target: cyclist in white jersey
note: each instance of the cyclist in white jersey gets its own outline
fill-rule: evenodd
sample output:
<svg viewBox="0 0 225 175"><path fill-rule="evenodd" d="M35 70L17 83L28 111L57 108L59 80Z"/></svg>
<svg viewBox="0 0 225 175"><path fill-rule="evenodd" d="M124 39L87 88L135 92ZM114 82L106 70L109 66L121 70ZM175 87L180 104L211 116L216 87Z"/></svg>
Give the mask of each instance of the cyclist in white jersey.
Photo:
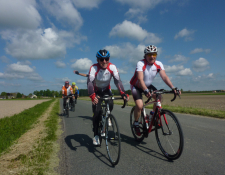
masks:
<svg viewBox="0 0 225 175"><path fill-rule="evenodd" d="M93 118L94 135L93 142L94 145L98 145L100 144L99 140L98 131L98 125L100 117L101 103L101 101L96 97L100 96L101 97L107 94L111 96L112 94L110 85L110 81L112 77L114 78L114 82L118 89L121 95L124 99L125 100L129 100L129 95L124 93L126 92L125 91L117 69L115 65L109 62L110 58L110 54L107 50L103 49L105 50L99 50L96 55L98 63L91 66L89 72L87 83L88 89L88 93L92 101L92 107L94 115ZM113 101L109 99L109 108L111 112L113 108Z"/></svg>
<svg viewBox="0 0 225 175"><path fill-rule="evenodd" d="M152 84L153 81L158 72L159 73L164 82L172 89L176 92L175 88L167 75L166 76L165 70L163 65L160 61L156 61L157 55L157 47L153 45L150 45L145 48L144 53L144 59L139 61L136 68L134 75L131 80L130 82L131 86L131 90L134 100L136 104L136 107L134 111L135 122L134 123L136 134L140 136L141 134L140 132L138 120L141 113L142 107L143 109L142 92L143 92L148 99L151 95L149 91L150 89L154 91L157 90ZM154 112L156 107L156 106L154 103L153 110ZM155 96L152 97L155 99ZM181 94L180 90L179 93Z"/></svg>

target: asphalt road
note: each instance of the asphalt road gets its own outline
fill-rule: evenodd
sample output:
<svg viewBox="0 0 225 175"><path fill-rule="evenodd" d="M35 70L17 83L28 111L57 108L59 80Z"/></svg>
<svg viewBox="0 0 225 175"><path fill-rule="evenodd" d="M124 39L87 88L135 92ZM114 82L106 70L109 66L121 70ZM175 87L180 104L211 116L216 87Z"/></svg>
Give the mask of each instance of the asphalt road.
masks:
<svg viewBox="0 0 225 175"><path fill-rule="evenodd" d="M207 117L182 114L175 113L182 127L184 136L184 149L180 158L174 161L170 161L164 157L159 148L156 141L154 132L150 133L148 138L145 138L143 142L139 144L135 142L130 127L129 119L131 107L127 106L124 110L119 106L115 104L112 113L116 118L119 125L121 136L121 155L119 163L114 167L111 166L107 154L104 139L101 147L94 147L92 143L93 134L92 129L92 113L91 102L78 100L75 112L70 112L70 117L68 118L62 116L63 120L62 124L64 129L60 154L61 159L60 164L61 174L74 175L96 174L100 175L104 174L141 175L145 174L158 175L162 174L177 175L184 174L193 175L197 174L216 175L225 175L225 120L211 118ZM62 99L60 102L62 108Z"/></svg>

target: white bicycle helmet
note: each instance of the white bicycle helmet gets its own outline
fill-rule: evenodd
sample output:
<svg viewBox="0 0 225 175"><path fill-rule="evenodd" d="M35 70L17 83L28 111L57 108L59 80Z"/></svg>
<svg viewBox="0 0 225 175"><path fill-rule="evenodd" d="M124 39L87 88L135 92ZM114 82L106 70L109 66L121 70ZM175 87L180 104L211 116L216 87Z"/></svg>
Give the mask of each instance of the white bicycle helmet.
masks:
<svg viewBox="0 0 225 175"><path fill-rule="evenodd" d="M157 53L157 51L158 51L156 46L152 45L150 45L146 47L144 51L144 53L145 55L151 53Z"/></svg>

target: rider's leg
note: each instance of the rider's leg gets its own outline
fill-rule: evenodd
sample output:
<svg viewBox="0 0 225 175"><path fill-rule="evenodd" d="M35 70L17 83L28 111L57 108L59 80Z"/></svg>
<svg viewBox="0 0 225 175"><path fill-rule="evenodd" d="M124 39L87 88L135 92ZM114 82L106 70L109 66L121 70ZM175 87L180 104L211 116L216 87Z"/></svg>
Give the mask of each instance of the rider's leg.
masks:
<svg viewBox="0 0 225 175"><path fill-rule="evenodd" d="M77 93L75 93L75 105L77 102Z"/></svg>
<svg viewBox="0 0 225 175"><path fill-rule="evenodd" d="M66 104L66 98L63 98L63 107L65 110Z"/></svg>
<svg viewBox="0 0 225 175"><path fill-rule="evenodd" d="M141 111L143 107L142 94L141 95L142 91L142 90L133 86L131 86L131 89L132 95L136 105L135 108L134 113L135 121L139 121L138 120L141 114Z"/></svg>
<svg viewBox="0 0 225 175"><path fill-rule="evenodd" d="M135 121L139 121L138 120L141 115L141 111L143 107L143 103L142 99L139 99L135 101L136 104L134 112Z"/></svg>
<svg viewBox="0 0 225 175"><path fill-rule="evenodd" d="M94 111L93 120L93 124L94 132L94 136L98 135L98 127L100 116L101 106L101 102L99 99L98 104L94 105L93 106L93 113Z"/></svg>

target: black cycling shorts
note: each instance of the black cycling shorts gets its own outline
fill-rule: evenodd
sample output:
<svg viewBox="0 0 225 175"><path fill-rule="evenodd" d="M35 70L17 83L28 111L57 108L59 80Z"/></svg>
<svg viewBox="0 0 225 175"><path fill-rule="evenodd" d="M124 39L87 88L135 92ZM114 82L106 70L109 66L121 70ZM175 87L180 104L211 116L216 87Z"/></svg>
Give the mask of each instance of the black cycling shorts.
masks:
<svg viewBox="0 0 225 175"><path fill-rule="evenodd" d="M131 85L131 90L134 101L141 99L142 99L142 93L144 93L144 91L140 88L134 87L136 86ZM154 90L152 91L158 90L152 85L148 86L150 87L146 87L150 90Z"/></svg>

